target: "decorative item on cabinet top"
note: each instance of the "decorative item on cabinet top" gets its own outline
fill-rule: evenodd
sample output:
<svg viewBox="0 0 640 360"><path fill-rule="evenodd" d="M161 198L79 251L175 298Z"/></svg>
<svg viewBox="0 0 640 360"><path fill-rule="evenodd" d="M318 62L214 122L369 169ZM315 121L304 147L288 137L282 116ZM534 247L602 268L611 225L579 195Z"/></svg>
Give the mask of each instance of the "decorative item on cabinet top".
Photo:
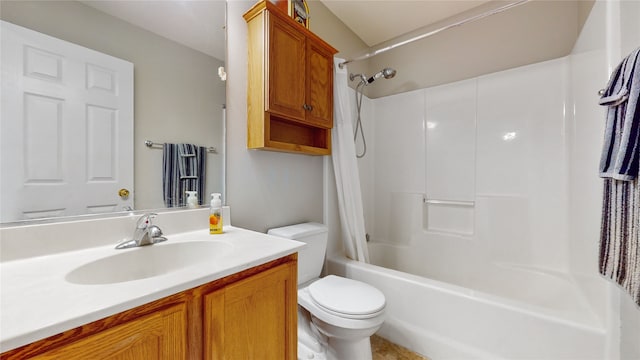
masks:
<svg viewBox="0 0 640 360"><path fill-rule="evenodd" d="M270 0L261 0L243 15L248 27L248 148L275 151L281 151L313 155L327 155L331 153L331 129L333 125L333 55L338 51L309 30L301 26Z"/></svg>
<svg viewBox="0 0 640 360"><path fill-rule="evenodd" d="M269 0L273 3L280 9L289 15L294 20L308 29L310 28L309 21L310 18L309 13L309 9L306 0Z"/></svg>

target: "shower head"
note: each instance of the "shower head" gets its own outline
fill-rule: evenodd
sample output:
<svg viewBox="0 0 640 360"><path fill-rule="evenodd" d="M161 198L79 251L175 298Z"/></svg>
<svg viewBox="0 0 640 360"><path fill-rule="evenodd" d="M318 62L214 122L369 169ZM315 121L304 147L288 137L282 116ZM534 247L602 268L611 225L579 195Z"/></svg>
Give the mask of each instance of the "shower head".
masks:
<svg viewBox="0 0 640 360"><path fill-rule="evenodd" d="M367 80L367 83L370 84L376 80L382 77L386 78L384 79L389 79L393 78L396 74L396 70L392 68L385 68L375 74Z"/></svg>

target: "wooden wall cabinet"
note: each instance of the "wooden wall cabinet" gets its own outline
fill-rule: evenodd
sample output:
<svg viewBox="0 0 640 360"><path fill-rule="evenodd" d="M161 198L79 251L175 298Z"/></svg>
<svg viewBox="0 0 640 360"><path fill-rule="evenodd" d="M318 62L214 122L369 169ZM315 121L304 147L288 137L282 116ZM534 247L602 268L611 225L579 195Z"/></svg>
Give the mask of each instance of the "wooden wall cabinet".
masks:
<svg viewBox="0 0 640 360"><path fill-rule="evenodd" d="M158 360L203 359L210 360L233 359L286 359L293 360L297 358L297 253L212 282L94 322L1 354L0 359L61 359Z"/></svg>
<svg viewBox="0 0 640 360"><path fill-rule="evenodd" d="M262 0L243 15L248 26L248 147L250 148L320 155L331 154L331 129L333 125L333 55L338 51L292 19L268 0Z"/></svg>

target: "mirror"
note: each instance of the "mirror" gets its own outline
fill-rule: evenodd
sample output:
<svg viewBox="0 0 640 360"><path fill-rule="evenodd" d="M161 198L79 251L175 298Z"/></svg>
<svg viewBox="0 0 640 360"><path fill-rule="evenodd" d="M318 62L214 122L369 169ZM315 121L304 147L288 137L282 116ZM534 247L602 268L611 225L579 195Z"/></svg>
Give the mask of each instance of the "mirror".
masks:
<svg viewBox="0 0 640 360"><path fill-rule="evenodd" d="M202 204L208 205L209 194L215 192L225 194L224 174L225 88L224 76L226 0L189 1L175 0L141 1L136 0L26 1L1 1L0 6L0 18L4 21L133 63L133 151L129 155L133 162L133 187L130 192L135 210L161 209L165 207L163 196L163 143L187 143L217 150L206 154L206 182ZM41 198L44 202L54 191L50 191ZM144 142L148 140L156 145L149 147ZM1 193L3 203L10 198ZM3 122L11 118L3 115ZM121 206L116 211L128 210Z"/></svg>

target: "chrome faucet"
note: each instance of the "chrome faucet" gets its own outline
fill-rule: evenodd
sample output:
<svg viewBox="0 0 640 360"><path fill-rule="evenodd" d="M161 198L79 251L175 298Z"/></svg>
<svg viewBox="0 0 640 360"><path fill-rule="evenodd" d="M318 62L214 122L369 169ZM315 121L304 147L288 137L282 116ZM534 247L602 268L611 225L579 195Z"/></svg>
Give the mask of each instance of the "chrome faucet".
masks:
<svg viewBox="0 0 640 360"><path fill-rule="evenodd" d="M143 215L137 220L136 227L134 232L133 239L123 241L116 246L116 249L124 249L133 247L137 247L156 244L155 243L166 241L168 239L162 236L162 230L157 226L152 224L152 219L156 217L157 213L148 213Z"/></svg>

